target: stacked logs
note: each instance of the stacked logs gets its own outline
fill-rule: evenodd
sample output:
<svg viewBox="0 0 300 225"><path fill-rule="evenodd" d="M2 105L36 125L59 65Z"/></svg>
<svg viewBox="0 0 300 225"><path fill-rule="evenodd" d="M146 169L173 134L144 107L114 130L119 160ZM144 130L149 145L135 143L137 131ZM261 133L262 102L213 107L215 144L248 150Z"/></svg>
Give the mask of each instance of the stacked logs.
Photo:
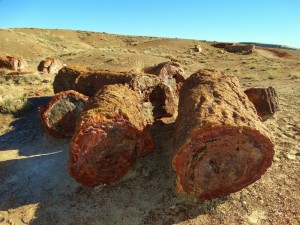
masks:
<svg viewBox="0 0 300 225"><path fill-rule="evenodd" d="M69 134L74 134L71 142L69 166L70 173L77 181L86 186L94 186L104 184L111 184L120 180L133 165L138 158L146 155L153 151L153 143L148 127L157 119L174 115L179 111L175 124L172 166L177 175L177 189L181 192L195 195L202 199L208 199L228 194L237 191L258 180L271 164L274 153L272 141L268 130L261 121L257 114L254 106L242 90L236 77L224 74L216 70L208 69L199 70L185 81L182 70L179 64L172 62L168 62L144 69L146 74L139 74L103 71L96 71L85 68L66 67L60 70L53 83L55 92L65 91L58 94L48 108L41 110L44 114L43 120L50 118L49 123L53 133L65 132L56 121L62 121L56 118L64 118L65 109L61 114L57 113L62 105L70 101L70 97L61 100L60 95L65 96L80 92L90 97L81 98L84 103L84 111L79 103L76 116L71 117L76 123L76 127Z"/></svg>
<svg viewBox="0 0 300 225"><path fill-rule="evenodd" d="M174 154L172 162L173 169L177 174L177 187L179 191L192 194L205 199L213 198L235 192L258 180L261 176L271 164L274 153L273 146L268 130L257 115L254 107L242 90L236 77L229 75L223 74L216 70L203 69L190 76L186 81L181 89L178 116L175 123L174 144Z"/></svg>

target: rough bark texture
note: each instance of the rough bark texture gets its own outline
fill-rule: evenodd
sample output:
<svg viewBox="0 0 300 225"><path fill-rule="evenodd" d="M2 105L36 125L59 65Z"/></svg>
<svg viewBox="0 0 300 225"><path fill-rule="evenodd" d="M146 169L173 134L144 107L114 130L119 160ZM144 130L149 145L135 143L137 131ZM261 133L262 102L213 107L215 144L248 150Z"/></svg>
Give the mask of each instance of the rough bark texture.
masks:
<svg viewBox="0 0 300 225"><path fill-rule="evenodd" d="M58 71L62 68L66 66L61 60L53 58L48 58L46 59L41 61L38 66L37 69L39 72L46 73L58 73Z"/></svg>
<svg viewBox="0 0 300 225"><path fill-rule="evenodd" d="M69 169L71 175L79 182L87 186L91 186L114 183L121 179L132 166L138 157L141 157L149 153L153 150L153 143L150 135L147 129L147 122L143 115L141 102L142 100L140 95L127 87L122 85L107 85L97 93L94 97L90 98L86 106L86 111L84 111L78 121L76 131L71 142L70 152Z"/></svg>
<svg viewBox="0 0 300 225"><path fill-rule="evenodd" d="M7 56L5 57L0 57L0 68L5 68L11 70L23 72L27 71L28 65L25 59L21 57L13 56Z"/></svg>
<svg viewBox="0 0 300 225"><path fill-rule="evenodd" d="M274 153L273 146L270 136L270 132L260 120L253 105L241 89L238 80L235 76L223 74L216 70L208 69L203 69L190 76L186 81L181 89L180 96L178 116L175 123L174 146L174 154L172 163L174 171L177 173L177 190L195 195L200 198L207 199L225 195L237 191L258 180L271 164Z"/></svg>
<svg viewBox="0 0 300 225"><path fill-rule="evenodd" d="M68 91L61 92L55 95L48 104L40 108L41 120L43 127L51 134L60 137L72 137L75 131L76 122L80 114L84 109L84 105L88 98L88 97L77 92L72 90Z"/></svg>
<svg viewBox="0 0 300 225"><path fill-rule="evenodd" d="M133 77L137 76L137 74L131 73L120 72L104 71L100 70L96 71L88 68L80 67L76 67L66 67L60 70L55 79L53 85L55 93L72 89L88 96L92 96L96 94L98 90L109 84L122 84L129 83Z"/></svg>
<svg viewBox="0 0 300 225"><path fill-rule="evenodd" d="M257 114L261 117L263 121L268 119L270 117L277 111L279 110L279 99L276 92L274 87L268 87L264 88L252 88L245 90L245 94L247 95L249 99L254 105L257 111Z"/></svg>
<svg viewBox="0 0 300 225"><path fill-rule="evenodd" d="M139 74L127 72L97 71L89 69L77 67L66 67L60 70L56 76L53 85L55 93L67 90L75 90L88 96L92 96L100 89L109 84L126 84L133 90L143 95L143 99L145 103L152 102L154 110L153 115L155 119L159 119L163 117L171 117L177 112L178 98L178 93L184 79L181 75L181 68L174 67L178 63L171 63L168 67L164 68L160 74ZM158 90L164 97L160 103L155 96ZM155 93L151 93L155 90ZM150 100L150 94L152 97Z"/></svg>
<svg viewBox="0 0 300 225"><path fill-rule="evenodd" d="M160 84L154 88L150 96L150 100L154 106L153 115L155 119L159 119L165 117L170 117L174 116L176 118L179 98L178 97L179 91L185 80L185 73L183 69L179 63L172 61L168 62L164 62L150 67L148 67L143 70L147 73L153 74L157 76L162 80Z"/></svg>
<svg viewBox="0 0 300 225"><path fill-rule="evenodd" d="M70 90L74 90L77 91L76 84L77 79L80 75L88 73L92 70L91 69L83 67L75 66L71 66L73 67L65 67L60 70L59 71L57 75L56 75L53 83L54 93L58 93L64 91Z"/></svg>
<svg viewBox="0 0 300 225"><path fill-rule="evenodd" d="M168 80L174 78L176 81L176 83L183 83L185 80L184 74L185 76L185 74L183 69L179 63L172 61L168 62L164 62L150 67L144 68L144 72L146 73L153 74L158 76L163 80Z"/></svg>

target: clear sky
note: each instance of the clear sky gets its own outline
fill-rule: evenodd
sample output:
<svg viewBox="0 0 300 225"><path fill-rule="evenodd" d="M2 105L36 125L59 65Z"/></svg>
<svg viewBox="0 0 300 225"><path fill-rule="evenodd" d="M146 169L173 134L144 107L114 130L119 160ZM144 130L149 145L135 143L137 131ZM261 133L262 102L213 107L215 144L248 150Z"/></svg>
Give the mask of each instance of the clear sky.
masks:
<svg viewBox="0 0 300 225"><path fill-rule="evenodd" d="M0 0L0 28L18 28L22 27L67 29L103 32L120 34L183 38L214 41L243 42L257 42L275 44L283 44L300 48L300 0L185 0L81 0L66 1L62 0Z"/></svg>

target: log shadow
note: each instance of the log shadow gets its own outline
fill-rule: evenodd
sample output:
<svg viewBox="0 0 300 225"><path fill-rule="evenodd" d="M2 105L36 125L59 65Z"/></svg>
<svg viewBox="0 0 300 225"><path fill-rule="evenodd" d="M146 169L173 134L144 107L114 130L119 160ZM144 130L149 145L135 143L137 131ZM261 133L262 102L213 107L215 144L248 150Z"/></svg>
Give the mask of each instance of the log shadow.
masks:
<svg viewBox="0 0 300 225"><path fill-rule="evenodd" d="M171 164L173 124L165 125L157 124L151 128L156 147L154 152L138 161L135 166L122 181L110 186L87 188L83 187L77 183L69 176L67 169L69 139L58 139L54 141L42 141L43 136L23 146L20 151L40 154L28 154L25 158L9 160L1 163L0 174L1 185L0 190L1 200L0 211L8 211L21 210L17 218L9 218L10 213L6 219L17 223L24 222L27 212L25 208L32 204L37 204L34 214L34 219L30 220L28 224L133 224L149 224L172 224L182 222L209 213L226 200L225 198L207 202L200 202L194 198L178 195L175 190L175 181L176 177L171 168Z"/></svg>
<svg viewBox="0 0 300 225"><path fill-rule="evenodd" d="M15 115L16 120L13 121L10 125L12 128L12 130L0 136L0 152L13 149L18 149L18 154L24 156L28 156L32 155L43 154L52 152L52 148L46 149L51 152L45 152L45 148L35 148L36 145L40 145L42 141L42 144L51 144L51 142L56 142L59 140L52 137L42 130L38 108L48 103L51 97L34 97L28 99L30 109L20 114ZM32 148L28 148L28 144L34 147Z"/></svg>

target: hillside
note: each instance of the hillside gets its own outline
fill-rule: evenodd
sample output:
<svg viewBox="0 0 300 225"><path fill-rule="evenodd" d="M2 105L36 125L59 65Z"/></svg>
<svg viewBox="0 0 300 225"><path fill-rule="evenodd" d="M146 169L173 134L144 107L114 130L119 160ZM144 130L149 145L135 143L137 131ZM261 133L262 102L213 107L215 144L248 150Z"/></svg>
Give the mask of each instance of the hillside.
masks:
<svg viewBox="0 0 300 225"><path fill-rule="evenodd" d="M214 47L207 41L121 35L83 31L36 29L0 29L0 56L15 55L24 57L28 62L31 73L10 79L4 78L5 70L0 70L0 101L9 100L9 105L29 101L29 109L18 114L6 113L0 114L0 224L7 224L169 224L300 224L300 218L300 116L299 112L300 100L300 51L259 47L256 52L247 55L230 53ZM272 165L260 180L238 192L228 196L208 201L201 201L195 198L178 194L175 190L175 175L172 171L170 161L172 151L173 123L166 124L159 129L153 128L153 134L155 141L155 152L141 159L123 181L111 186L88 188L82 187L70 177L67 170L68 152L70 140L51 137L42 130L39 120L38 107L46 103L53 94L52 84L55 74L40 74L35 71L40 61L48 57L56 57L68 65L77 65L90 67L96 69L106 69L118 71L132 71L140 72L144 67L171 60L176 60L184 67L187 76L201 68L213 68L233 74L238 77L243 88L274 86L279 96L281 109L271 118L264 122L273 134L276 152ZM202 53L191 50L196 45L201 45Z"/></svg>

